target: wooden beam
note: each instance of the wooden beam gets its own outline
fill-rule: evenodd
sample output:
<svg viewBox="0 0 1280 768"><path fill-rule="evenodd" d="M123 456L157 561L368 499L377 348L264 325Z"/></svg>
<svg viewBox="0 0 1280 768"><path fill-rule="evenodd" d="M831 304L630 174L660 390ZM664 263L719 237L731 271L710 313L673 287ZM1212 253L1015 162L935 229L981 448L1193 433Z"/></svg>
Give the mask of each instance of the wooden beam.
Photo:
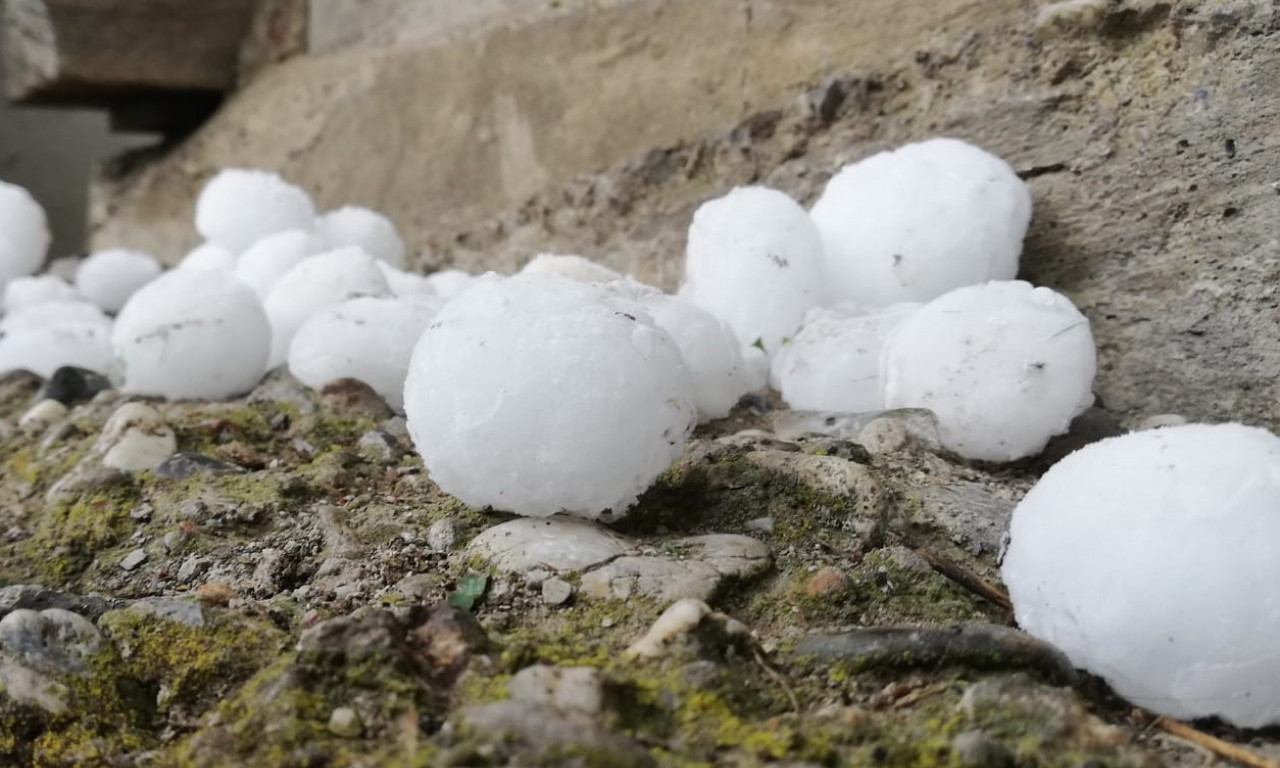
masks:
<svg viewBox="0 0 1280 768"><path fill-rule="evenodd" d="M217 93L235 86L239 50L253 20L255 0L0 0L0 43L4 56L5 92L12 101L23 104L109 106L114 100L175 91Z"/></svg>

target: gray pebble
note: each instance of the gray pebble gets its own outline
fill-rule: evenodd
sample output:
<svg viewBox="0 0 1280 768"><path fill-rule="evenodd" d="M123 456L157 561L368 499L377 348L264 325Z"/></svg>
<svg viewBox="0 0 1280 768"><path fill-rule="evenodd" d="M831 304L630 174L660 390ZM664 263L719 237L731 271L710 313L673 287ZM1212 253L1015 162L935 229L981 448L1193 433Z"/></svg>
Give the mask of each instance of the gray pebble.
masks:
<svg viewBox="0 0 1280 768"><path fill-rule="evenodd" d="M567 603L573 594L573 587L567 582L557 577L553 577L546 580L542 583L542 596L545 603L554 606L558 606Z"/></svg>
<svg viewBox="0 0 1280 768"><path fill-rule="evenodd" d="M122 559L119 565L121 569L127 572L133 571L146 561L148 556L145 549L139 548L131 552Z"/></svg>

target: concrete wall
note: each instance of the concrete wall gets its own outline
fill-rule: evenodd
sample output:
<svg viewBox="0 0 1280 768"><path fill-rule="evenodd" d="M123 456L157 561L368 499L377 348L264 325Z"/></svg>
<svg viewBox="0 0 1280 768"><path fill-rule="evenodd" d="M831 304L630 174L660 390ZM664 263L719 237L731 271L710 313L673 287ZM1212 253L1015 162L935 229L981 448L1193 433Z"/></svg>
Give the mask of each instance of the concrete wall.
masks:
<svg viewBox="0 0 1280 768"><path fill-rule="evenodd" d="M472 34L493 26L515 24L540 15L569 12L585 5L600 5L586 0L409 0L310 0L308 7L308 50L319 53L361 47L379 47Z"/></svg>

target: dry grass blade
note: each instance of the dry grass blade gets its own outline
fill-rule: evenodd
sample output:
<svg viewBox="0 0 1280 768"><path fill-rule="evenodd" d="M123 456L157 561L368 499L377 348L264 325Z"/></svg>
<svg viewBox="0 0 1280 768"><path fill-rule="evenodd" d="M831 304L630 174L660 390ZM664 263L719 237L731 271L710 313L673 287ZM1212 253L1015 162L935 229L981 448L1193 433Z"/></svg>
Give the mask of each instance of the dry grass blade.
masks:
<svg viewBox="0 0 1280 768"><path fill-rule="evenodd" d="M793 691L781 674L772 668L765 659L758 648L752 647L753 655L756 661L761 667L782 689L786 695L792 707L793 712L799 714L801 710L798 700Z"/></svg>
<svg viewBox="0 0 1280 768"><path fill-rule="evenodd" d="M915 550L920 555L927 561L934 570L968 590L984 598L1007 611L1012 611L1013 606L1007 593L958 564L948 560L925 549L920 548Z"/></svg>
<svg viewBox="0 0 1280 768"><path fill-rule="evenodd" d="M1157 718L1156 723L1160 728L1177 737L1207 749L1220 758L1228 759L1253 768L1280 768L1280 761L1265 757L1247 748L1223 740L1198 730L1186 724L1162 716Z"/></svg>

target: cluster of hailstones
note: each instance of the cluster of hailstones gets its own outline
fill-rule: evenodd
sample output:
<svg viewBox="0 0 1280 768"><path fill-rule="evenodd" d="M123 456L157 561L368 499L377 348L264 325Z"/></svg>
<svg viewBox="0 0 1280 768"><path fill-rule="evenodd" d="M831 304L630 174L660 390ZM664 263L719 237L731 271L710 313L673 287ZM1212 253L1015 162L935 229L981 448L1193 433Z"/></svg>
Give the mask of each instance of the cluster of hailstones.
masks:
<svg viewBox="0 0 1280 768"><path fill-rule="evenodd" d="M95 253L81 262L72 282L38 272L50 241L43 211L22 189L0 183L0 276L6 313L0 321L0 371L22 368L44 375L70 364L113 376L127 392L171 398L224 398L245 392L281 363L312 388L342 377L361 379L406 414L412 438L435 482L467 503L530 515L623 513L681 452L696 422L724 417L742 395L772 384L793 409L851 412L915 406L935 412L945 447L970 460L1009 461L1036 454L1091 403L1096 354L1087 319L1062 294L1014 280L1033 205L1027 188L1005 161L961 141L938 138L878 154L840 169L809 212L780 191L743 187L699 207L688 234L685 282L673 297L580 257L541 255L512 277L444 271L425 277L404 271L405 246L392 223L372 210L350 207L317 216L308 194L270 173L227 169L210 180L196 201L196 228L206 241L167 273L148 255L120 249ZM1270 646L1280 618L1273 586L1280 577L1271 542L1280 540L1280 439L1263 430L1228 424L1172 427L1113 438L1082 449L1052 468L1016 509L1003 572L1021 625L1144 706L1179 717L1218 715L1242 727L1280 723L1280 656Z"/></svg>

